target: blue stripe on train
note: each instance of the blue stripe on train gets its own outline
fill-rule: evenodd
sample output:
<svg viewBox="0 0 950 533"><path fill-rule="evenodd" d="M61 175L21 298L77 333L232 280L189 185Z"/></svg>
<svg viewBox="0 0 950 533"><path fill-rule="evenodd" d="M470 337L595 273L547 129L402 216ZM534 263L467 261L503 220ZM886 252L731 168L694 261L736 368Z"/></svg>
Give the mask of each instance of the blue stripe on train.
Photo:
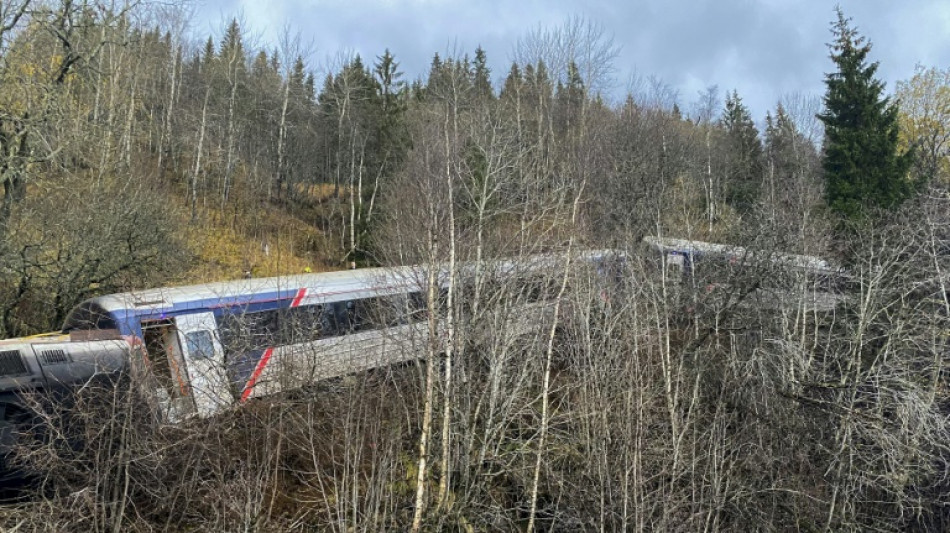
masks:
<svg viewBox="0 0 950 533"><path fill-rule="evenodd" d="M177 303L170 307L163 308L159 311L152 309L128 309L111 312L111 317L118 323L120 334L142 336L141 325L141 320L160 320L173 318L176 316L209 311L214 313L216 319L226 311L232 311L238 308L242 312L254 312L289 307L299 290L295 288L272 292L255 294L251 296L245 295L225 296L213 298L209 298Z"/></svg>
<svg viewBox="0 0 950 533"><path fill-rule="evenodd" d="M226 312L239 313L250 313L290 307L300 289L295 288L274 292L220 297L196 300L176 304L169 308L164 308L158 312L154 310L123 310L112 313L122 334L142 337L141 320L162 320L184 315L202 312L212 312L215 317L216 326L220 328L220 319ZM250 378L266 350L262 349L256 349L241 353L231 355L231 360L226 361L226 370L233 394L239 395Z"/></svg>
<svg viewBox="0 0 950 533"><path fill-rule="evenodd" d="M159 311L152 309L147 310L127 309L112 312L111 315L118 326L121 334L143 337L141 326L142 320L162 320L200 312L212 312L215 317L216 326L220 327L221 316L227 312L250 313L290 307L300 290L295 288L280 291L254 294L253 296L241 295L195 300L176 304L169 308L164 308ZM226 361L227 373L233 394L239 396L245 385L250 379L266 349L256 349L239 354L233 354L231 360Z"/></svg>

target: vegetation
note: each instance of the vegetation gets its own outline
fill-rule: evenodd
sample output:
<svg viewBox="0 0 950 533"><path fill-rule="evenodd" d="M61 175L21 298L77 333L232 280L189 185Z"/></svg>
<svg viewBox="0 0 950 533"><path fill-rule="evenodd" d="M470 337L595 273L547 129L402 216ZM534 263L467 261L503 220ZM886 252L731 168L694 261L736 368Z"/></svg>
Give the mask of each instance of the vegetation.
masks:
<svg viewBox="0 0 950 533"><path fill-rule="evenodd" d="M253 401L213 419L162 426L134 388L83 388L68 409L48 409L47 398L29 397L44 416L41 435L19 448L16 460L36 477L36 495L14 506L0 507L1 527L23 531L381 531L385 530L942 531L949 526L947 356L950 198L946 189L946 76L926 68L899 87L901 109L884 96L866 45L839 11L824 112L812 98L784 96L759 129L735 90L722 103L714 86L689 107L659 80L644 80L617 105L604 101L617 48L598 25L580 18L524 36L498 88L481 47L472 56L435 55L425 79L405 80L395 55L341 57L319 81L298 38L286 34L277 50L252 48L238 20L225 27L222 39L192 47L168 5L13 1L0 10L0 331L6 337L55 329L70 307L92 295L152 286L373 264L447 265L451 288L441 295L433 279L421 280L429 308L445 308L444 325L428 314L429 342L405 364L327 380L295 392ZM647 234L736 244L761 252L744 263L709 263L684 279L640 245ZM834 260L840 221L867 217L861 231L848 233L849 276L830 280L776 264L776 253L808 254ZM630 259L610 293L574 257L577 250L622 249ZM543 252L559 263L537 278L495 278L477 266L500 256L518 265ZM545 313L526 317L526 302L541 295L550 305ZM926 181L928 194L915 196L912 184Z"/></svg>
<svg viewBox="0 0 950 533"><path fill-rule="evenodd" d="M945 185L950 177L947 155L950 138L950 70L946 69L926 68L918 66L917 72L911 79L898 83L896 94L900 102L901 112L899 118L902 150L914 150L915 156L913 169L913 176L916 180L928 183L935 182Z"/></svg>
<svg viewBox="0 0 950 533"><path fill-rule="evenodd" d="M838 20L834 27L835 41L831 44L832 58L839 71L826 76L825 110L819 117L825 125L826 139L823 163L826 179L826 201L834 211L853 220L864 219L869 208L894 208L911 196L913 185L906 175L912 161L911 153L898 153L898 108L883 96L884 84L874 77L878 64L866 62L871 45L853 29L842 11L837 9Z"/></svg>

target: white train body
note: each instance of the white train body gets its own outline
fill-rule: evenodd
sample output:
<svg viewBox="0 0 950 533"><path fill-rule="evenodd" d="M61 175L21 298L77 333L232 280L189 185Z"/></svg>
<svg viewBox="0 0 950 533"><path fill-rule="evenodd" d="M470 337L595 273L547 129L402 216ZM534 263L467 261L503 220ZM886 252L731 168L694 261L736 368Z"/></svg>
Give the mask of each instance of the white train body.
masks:
<svg viewBox="0 0 950 533"><path fill-rule="evenodd" d="M424 266L366 269L153 289L103 296L85 301L69 314L60 333L0 341L0 406L16 411L22 392L83 385L96 377L128 372L139 375L137 381L162 409L167 420L174 421L194 416L207 417L252 398L299 388L321 380L424 357L432 328L441 338L446 327L440 310L429 321L428 271ZM523 275L548 275L564 263L564 256L534 256L522 262L499 261L460 265L457 280L471 279L476 269L486 276L510 280ZM512 314L523 327L539 321L550 302L526 301ZM580 253L574 261L595 267L615 254L609 250ZM437 299L448 288L448 270L440 266L435 274Z"/></svg>

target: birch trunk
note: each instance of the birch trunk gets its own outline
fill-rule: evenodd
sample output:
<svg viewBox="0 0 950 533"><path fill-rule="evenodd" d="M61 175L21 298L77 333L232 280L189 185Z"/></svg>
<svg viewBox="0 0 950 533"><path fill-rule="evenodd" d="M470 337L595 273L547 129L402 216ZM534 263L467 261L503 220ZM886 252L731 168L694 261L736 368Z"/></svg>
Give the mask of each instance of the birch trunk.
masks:
<svg viewBox="0 0 950 533"><path fill-rule="evenodd" d="M420 531L425 510L425 493L427 477L427 464L429 440L431 433L431 426L434 398L435 367L440 343L438 321L438 281L436 268L438 247L433 231L430 227L429 234L430 258L427 276L427 299L428 311L427 316L428 334L425 381L425 396L421 434L419 438L416 480L416 490L414 511L411 529L413 533Z"/></svg>
<svg viewBox="0 0 950 533"><path fill-rule="evenodd" d="M458 136L458 120L457 103L453 101L451 111L446 113L444 126L445 174L448 198L449 234L449 275L446 308L446 333L443 407L442 426L442 471L439 484L438 507L441 511L447 504L451 473L450 443L451 437L451 405L453 394L452 386L453 372L453 352L455 341L455 314L454 299L456 288L456 245L454 207L454 189L452 167L452 147ZM449 122L452 117L452 135L450 139Z"/></svg>
<svg viewBox="0 0 950 533"><path fill-rule="evenodd" d="M199 136L196 153L194 170L192 175L191 184L191 222L195 223L197 219L197 188L199 175L201 167L201 161L203 149L203 144L206 128L207 110L210 93L210 86L206 91L202 112L202 118L199 132Z"/></svg>
<svg viewBox="0 0 950 533"><path fill-rule="evenodd" d="M231 64L229 70L230 93L228 103L228 123L227 144L226 161L222 187L222 208L226 205L229 197L235 156L234 149L236 131L235 120L235 111L238 82L237 78L239 70L235 67L232 74L231 67L237 58L232 57Z"/></svg>
<svg viewBox="0 0 950 533"><path fill-rule="evenodd" d="M277 167L277 190L276 195L279 200L281 196L281 190L283 186L284 177L285 155L285 147L287 131L287 118L289 103L289 94L290 82L288 75L288 79L285 83L280 120L277 153L278 160Z"/></svg>
<svg viewBox="0 0 950 533"><path fill-rule="evenodd" d="M526 529L527 533L533 533L536 521L538 495L540 480L540 473L550 418L550 394L553 352L562 303L567 287L575 237L573 232L569 239L564 264L564 269L559 290L554 303L554 309L551 327L548 333L542 382L542 405L541 424L531 488L530 493L530 502L529 521ZM576 224L579 207L584 187L584 182L582 182L579 190L573 201L571 219L572 227Z"/></svg>

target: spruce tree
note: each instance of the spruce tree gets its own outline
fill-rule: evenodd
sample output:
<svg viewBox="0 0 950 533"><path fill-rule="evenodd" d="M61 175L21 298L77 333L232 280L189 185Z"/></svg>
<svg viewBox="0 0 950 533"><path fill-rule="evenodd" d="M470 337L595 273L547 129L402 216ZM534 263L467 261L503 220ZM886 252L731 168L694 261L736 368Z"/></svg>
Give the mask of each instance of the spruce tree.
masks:
<svg viewBox="0 0 950 533"><path fill-rule="evenodd" d="M475 93L476 100L481 103L494 99L494 94L490 78L491 71L487 65L487 56L484 50L479 46L475 52L475 56L473 72L473 79L472 83Z"/></svg>
<svg viewBox="0 0 950 533"><path fill-rule="evenodd" d="M850 25L850 21L839 8L836 22L833 27L834 41L830 44L831 58L839 70L826 75L827 92L824 98L825 111L817 116L825 124L825 144L822 164L825 176L825 200L832 210L852 221L863 221L873 209L882 208L891 209L901 204L914 191L907 174L912 161L910 153L898 153L898 107L883 95L884 83L874 77L878 67L878 62L868 63L867 57L872 45Z"/></svg>
<svg viewBox="0 0 950 533"><path fill-rule="evenodd" d="M517 97L524 83L521 71L517 63L513 62L504 83L500 93L500 98L503 100L509 100Z"/></svg>
<svg viewBox="0 0 950 533"><path fill-rule="evenodd" d="M726 201L740 213L747 213L758 200L763 177L762 159L763 151L758 131L749 112L736 91L726 97L725 109L721 121L726 134L726 149L725 153L726 163Z"/></svg>

